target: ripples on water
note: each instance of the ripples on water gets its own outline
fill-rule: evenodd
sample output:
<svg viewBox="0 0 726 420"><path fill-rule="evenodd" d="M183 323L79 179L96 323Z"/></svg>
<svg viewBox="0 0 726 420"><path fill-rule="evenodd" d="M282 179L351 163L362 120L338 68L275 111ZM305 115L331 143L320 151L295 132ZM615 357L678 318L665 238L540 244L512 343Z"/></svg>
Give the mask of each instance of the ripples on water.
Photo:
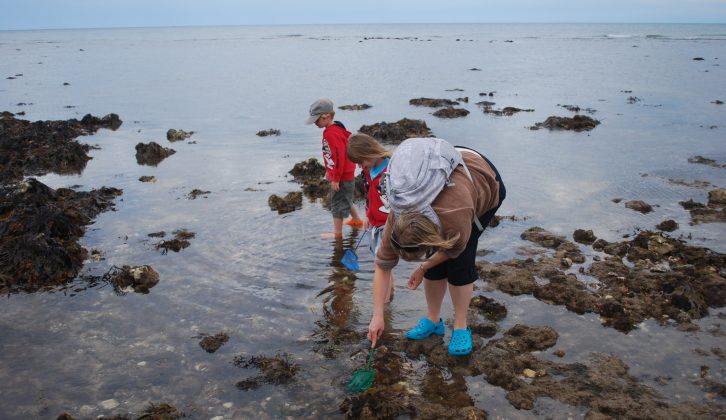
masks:
<svg viewBox="0 0 726 420"><path fill-rule="evenodd" d="M726 253L723 224L689 226L689 214L677 204L688 199L705 202L708 189L674 185L669 179L699 180L726 187L724 170L686 162L697 154L725 163L724 108L710 102L726 98L722 60L726 59L726 29L721 25L373 25L365 26L239 27L0 32L1 76L23 75L0 83L5 111L25 111L28 119L60 119L117 112L125 123L120 129L79 140L100 146L81 176L46 175L41 180L53 187L81 184L84 190L105 185L125 190L114 211L100 214L83 239L84 246L104 252L106 260L87 264L83 272L99 275L111 266L151 264L162 276L149 295L119 295L104 285L85 289L81 281L62 291L7 297L0 318L2 356L0 406L4 418L54 417L65 410L82 418L141 410L149 402L168 401L194 417L235 416L336 415L346 378L359 364L350 354L366 346L363 336L370 318L372 259L363 243L358 253L362 269L355 276L339 267L343 248L353 245L358 235L348 230L343 245L319 238L332 227L329 213L318 204L305 201L302 209L284 216L268 210L267 197L300 189L286 174L296 162L319 155L320 130L302 125L310 101L325 95L341 104L370 103L373 109L337 115L352 131L364 124L408 118L424 119L437 136L481 150L497 165L508 187L508 197L500 213L517 217L485 233L481 243L490 262L514 258L524 243L518 234L534 225L568 236L577 228L590 229L609 242L672 217L681 227L675 234L693 238L692 243ZM723 346L723 340L706 332L684 333L648 321L628 335L601 326L595 314L577 315L526 296L514 297L495 292L489 294L506 305L510 315L499 324L500 333L518 323L553 325L560 335L557 347L568 349L564 362L586 361L590 352L608 352L622 358L637 377L669 399L701 401L703 393L691 381L701 365L710 365L713 379L723 381L723 361L693 353L693 349ZM233 384L258 372L232 367L233 356L287 352L302 368L297 381L289 386L267 386L244 393ZM506 418L582 416L581 410L541 398L532 412L516 411L504 398L504 392L479 378L466 378L476 405ZM551 115L571 116L559 103L594 108L601 125L589 133L554 133L525 129ZM403 263L395 274L399 279L390 320L394 333L409 328L424 310L423 293L404 290L410 264ZM455 120L437 120L430 109L408 106L409 98L469 96L469 117ZM161 256L148 233L182 228L196 233L189 249ZM134 144L153 140L178 152L154 168L135 163ZM475 106L481 92L493 92L496 104L537 110L505 118L485 115ZM197 334L221 331L232 337L218 352L209 355L199 348ZM612 198L641 199L657 206L655 212L644 216L612 202ZM164 137L168 128L194 130L193 142L168 143ZM281 137L257 138L255 132L270 128L281 129ZM212 191L206 198L186 199L193 188ZM700 321L704 331L720 321L715 316ZM113 398L119 407L107 411L98 404ZM157 183L138 183L141 175L155 175ZM655 376L672 376L668 385L657 385ZM628 105L631 94L643 100ZM443 313L452 315L448 299Z"/></svg>

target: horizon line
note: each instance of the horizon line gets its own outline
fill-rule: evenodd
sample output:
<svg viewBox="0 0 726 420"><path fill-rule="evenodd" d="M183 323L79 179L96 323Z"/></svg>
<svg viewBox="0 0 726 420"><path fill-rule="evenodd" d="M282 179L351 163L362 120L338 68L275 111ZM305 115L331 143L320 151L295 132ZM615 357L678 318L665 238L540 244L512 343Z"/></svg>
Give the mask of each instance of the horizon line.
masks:
<svg viewBox="0 0 726 420"><path fill-rule="evenodd" d="M40 31L57 30L91 30L114 29L149 29L182 28L227 27L245 27L274 26L332 26L365 25L464 25L468 24L519 25L562 25L567 24L576 25L580 24L597 25L619 24L642 25L658 24L663 25L724 25L726 22L634 22L622 21L618 22L612 21L585 21L541 22L504 22L494 21L492 22L357 22L335 23L251 23L229 24L199 24L177 25L152 25L130 26L100 26L62 27L12 28L8 29L0 28L0 32Z"/></svg>

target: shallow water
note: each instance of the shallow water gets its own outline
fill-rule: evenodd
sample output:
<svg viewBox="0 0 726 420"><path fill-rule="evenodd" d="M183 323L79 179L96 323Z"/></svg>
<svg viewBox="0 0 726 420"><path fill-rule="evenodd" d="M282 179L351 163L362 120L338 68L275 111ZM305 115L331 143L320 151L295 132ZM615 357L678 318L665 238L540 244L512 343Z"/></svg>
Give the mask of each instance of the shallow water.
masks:
<svg viewBox="0 0 726 420"><path fill-rule="evenodd" d="M87 263L83 273L101 275L112 266L151 264L162 277L148 295L117 295L109 285L86 288L82 281L63 291L8 296L0 313L0 412L5 419L53 418L64 410L81 418L140 411L149 402L169 401L194 418L265 416L336 416L348 375L358 366L359 358L348 356L367 343L344 344L332 358L315 349L332 325L364 333L370 318L372 258L361 246L361 273L347 279L337 263L342 249L318 236L331 228L330 215L317 203L305 202L302 209L283 216L269 210L267 197L300 189L286 174L296 162L319 155L320 130L303 124L309 103L321 96L331 97L338 105L368 103L374 107L365 111L340 111L337 115L352 131L365 124L409 118L424 119L437 136L484 152L501 171L509 193L499 213L518 217L484 233L479 247L494 251L482 258L493 262L513 258L525 243L518 235L532 225L569 236L577 228L590 229L609 242L671 218L681 226L673 235L722 253L726 251L724 224L689 225L690 216L677 202L691 199L705 203L709 189L676 185L668 179L708 181L715 187L726 187L726 170L687 162L697 154L725 164L726 107L711 102L726 99L726 25L352 25L322 26L234 27L0 32L0 110L26 111L25 119L63 119L116 112L125 123L116 132L104 131L78 141L100 146L82 174L75 176L46 175L40 179L52 187L80 185L82 189L110 186L124 189L114 211L101 214L83 237L83 246L102 251L106 260ZM702 365L710 366L712 379L724 383L726 365L714 356L700 356L693 349L724 348L723 334L708 332L723 321L715 314L700 321L701 332L684 333L648 320L628 335L601 326L595 314L580 316L529 297L486 292L506 305L510 315L499 323L500 334L517 323L553 326L561 335L555 348L567 350L563 362L587 361L592 352L612 353L630 365L630 373L655 389L667 401L707 401L695 380ZM232 366L233 356L287 352L302 368L295 383L244 392L234 383L259 373ZM495 417L518 418L583 416L586 411L541 398L533 411L515 410L504 397L504 392L480 378L466 378L476 405ZM390 323L395 333L410 327L423 311L423 293L404 290L410 264L400 264ZM558 103L593 108L600 125L589 133L534 131L526 129L551 115L572 116ZM469 117L445 121L430 115L433 109L409 106L409 98L455 98L468 95ZM162 256L147 233L183 228L197 233L188 249ZM153 140L178 152L154 167L136 165L134 145ZM479 99L536 111L508 117L485 116L475 104ZM225 331L231 339L213 355L199 348L197 334ZM641 199L655 206L655 212L643 215L611 201ZM169 127L195 131L190 142L168 143L164 137ZM271 127L283 131L280 137L259 138L254 133ZM186 199L193 188L212 191L206 198ZM155 175L156 183L139 183L141 175ZM119 406L106 410L100 402L113 399ZM654 379L660 376L673 377L663 386ZM347 230L346 247L356 238ZM629 105L629 95L642 100ZM547 350L538 357L553 358Z"/></svg>

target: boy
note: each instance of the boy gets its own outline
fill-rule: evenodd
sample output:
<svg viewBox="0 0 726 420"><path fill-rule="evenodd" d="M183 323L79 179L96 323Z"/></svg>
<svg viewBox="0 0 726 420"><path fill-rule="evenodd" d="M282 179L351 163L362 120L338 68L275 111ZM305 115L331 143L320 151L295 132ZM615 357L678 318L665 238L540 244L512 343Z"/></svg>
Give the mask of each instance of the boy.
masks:
<svg viewBox="0 0 726 420"><path fill-rule="evenodd" d="M359 218L357 210L353 204L354 178L355 164L347 158L346 151L350 132L346 130L343 124L333 119L335 114L333 102L328 99L319 99L310 106L308 119L305 124L313 124L324 129L322 140L322 147L323 163L326 169L326 177L331 185L331 210L333 217L334 231L332 236L336 238L342 238L342 231L343 219L350 214L352 218L344 223L356 227L363 226L363 220ZM323 237L331 236L324 233Z"/></svg>

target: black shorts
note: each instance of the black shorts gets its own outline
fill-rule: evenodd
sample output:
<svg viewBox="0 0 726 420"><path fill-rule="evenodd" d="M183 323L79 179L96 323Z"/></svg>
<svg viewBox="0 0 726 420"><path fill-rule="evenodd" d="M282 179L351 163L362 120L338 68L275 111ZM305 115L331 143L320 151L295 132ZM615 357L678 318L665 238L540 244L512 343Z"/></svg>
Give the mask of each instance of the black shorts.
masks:
<svg viewBox="0 0 726 420"><path fill-rule="evenodd" d="M464 251L456 258L447 260L425 272L424 277L429 280L439 280L448 279L448 283L455 286L462 286L470 284L474 282L478 279L478 273L475 264L476 253L479 239L484 230L479 231L481 230L472 222L471 234ZM494 217L506 196L506 189L499 173L491 162L486 157L482 156L488 163L496 174L496 179L499 183L499 202L497 206L479 217L480 225L485 229Z"/></svg>

